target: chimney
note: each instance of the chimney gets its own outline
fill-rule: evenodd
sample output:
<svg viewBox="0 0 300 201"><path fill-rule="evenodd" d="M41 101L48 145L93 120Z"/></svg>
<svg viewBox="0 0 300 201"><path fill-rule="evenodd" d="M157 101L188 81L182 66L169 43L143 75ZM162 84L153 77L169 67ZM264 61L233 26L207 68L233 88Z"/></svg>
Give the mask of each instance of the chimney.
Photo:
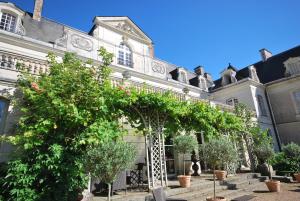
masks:
<svg viewBox="0 0 300 201"><path fill-rule="evenodd" d="M34 8L33 19L39 21L40 21L42 16L43 0L35 0L35 4Z"/></svg>
<svg viewBox="0 0 300 201"><path fill-rule="evenodd" d="M203 66L199 66L195 68L194 67L194 72L198 75L204 75L205 71L204 72L204 67Z"/></svg>
<svg viewBox="0 0 300 201"><path fill-rule="evenodd" d="M271 57L272 57L272 53L266 49L264 48L260 50L259 49L262 59L262 61L265 61Z"/></svg>

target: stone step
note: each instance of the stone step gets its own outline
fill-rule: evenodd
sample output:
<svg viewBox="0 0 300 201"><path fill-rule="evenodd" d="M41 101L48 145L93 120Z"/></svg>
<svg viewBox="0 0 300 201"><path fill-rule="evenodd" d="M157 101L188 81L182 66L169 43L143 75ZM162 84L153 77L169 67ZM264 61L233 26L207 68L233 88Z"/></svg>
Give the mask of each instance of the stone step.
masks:
<svg viewBox="0 0 300 201"><path fill-rule="evenodd" d="M212 176L210 174L209 176L211 177L205 177L208 179L204 180L200 180L192 179L191 184L192 182L192 186L188 188L180 188L168 189L166 190L169 197L177 194L180 194L193 191L197 191L207 187L208 186L213 186ZM256 178L259 175L252 173L248 173L246 174L240 174L236 176L232 176L227 178L227 179L224 181L230 185L230 184L234 184L230 186L233 187L235 182L244 181L248 179ZM218 181L216 181L216 186L224 186L224 184Z"/></svg>
<svg viewBox="0 0 300 201"><path fill-rule="evenodd" d="M227 201L229 201L235 198L240 197L245 195L249 195L253 194L253 190L259 190L264 189L268 190L267 189L263 182L259 182L257 183L253 183L244 187L245 188L241 188L234 190L224 190L216 192L216 195L219 196L225 197ZM207 197L209 197L213 196L213 192L212 190L209 194L205 195L199 196L193 199L188 199L188 201L205 201ZM182 198L184 198L183 196Z"/></svg>
<svg viewBox="0 0 300 201"><path fill-rule="evenodd" d="M213 192L213 186L212 175L206 174L208 175L201 175L201 177L192 177L192 186L188 188L183 188L179 187L179 183L177 188L170 188L166 189L166 194L167 192L168 197L173 198L177 197L178 198L186 198L181 196L186 196L188 200L196 199L201 197L205 200L206 197L210 196ZM235 176L228 177L224 183L217 181L216 184L216 193L223 193L228 191L228 193L232 193L234 191L226 189L235 189L239 190L243 188L258 182L258 179L252 179L257 177L261 175L254 173L242 173L244 174L239 174ZM141 192L135 192L127 191L129 192L125 195L124 191L119 193L121 194L112 196L112 201L145 201L145 196L151 196L151 193ZM93 201L105 201L108 199L104 197L94 197Z"/></svg>
<svg viewBox="0 0 300 201"><path fill-rule="evenodd" d="M233 190L227 190L230 189L235 189L237 190L246 188L251 185L253 185L259 182L257 179L249 179L247 180L238 180L234 182L231 183L229 182L232 186L228 186L228 184L224 185L216 185L216 192L231 191L235 191ZM175 195L174 196L170 196L170 198L183 198L189 200L198 199L196 198L202 197L206 197L212 194L213 192L213 183L209 184L211 185L205 187L204 189L198 190L193 191ZM234 188L231 187L234 186Z"/></svg>

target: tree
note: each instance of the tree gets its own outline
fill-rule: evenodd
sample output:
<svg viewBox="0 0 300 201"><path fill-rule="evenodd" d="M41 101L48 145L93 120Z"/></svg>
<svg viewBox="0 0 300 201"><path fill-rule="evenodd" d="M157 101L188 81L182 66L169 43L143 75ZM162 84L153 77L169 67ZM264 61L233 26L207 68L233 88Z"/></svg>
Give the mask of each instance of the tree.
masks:
<svg viewBox="0 0 300 201"><path fill-rule="evenodd" d="M183 154L183 171L185 176L185 163L184 156L186 153L190 153L196 149L198 144L196 139L192 136L188 135L179 135L174 138L174 149L179 153Z"/></svg>
<svg viewBox="0 0 300 201"><path fill-rule="evenodd" d="M200 155L204 157L207 162L213 167L214 190L214 199L216 199L215 184L215 174L214 174L216 167L219 167L225 164L233 163L237 161L238 159L237 151L236 150L233 143L230 141L228 137L224 136L220 136L220 137L213 139L212 138L209 142L200 145Z"/></svg>
<svg viewBox="0 0 300 201"><path fill-rule="evenodd" d="M22 66L18 66L22 72L18 82L18 90L21 91L22 96L16 99L16 107L21 108L22 114L18 126L17 135L8 139L15 145L20 154L9 162L5 186L10 195L10 200L51 200L63 201L76 200L77 195L86 185L87 177L83 168L82 157L90 146L100 144L107 139L117 139L122 135L114 111L110 111L104 97L104 88L106 87L109 73L108 66L112 59L112 55L101 48L100 55L102 58L102 65L98 66L93 66L92 62L84 62L77 58L74 54L66 53L61 62L57 62L56 58L53 54L49 54L49 73L38 76L31 75Z"/></svg>
<svg viewBox="0 0 300 201"><path fill-rule="evenodd" d="M99 179L109 185L108 196L108 200L110 200L111 185L116 178L116 177L120 172L125 170L131 166L135 158L136 150L134 146L125 142L108 140L96 146L91 147L84 156L84 165L87 171L91 173L91 175Z"/></svg>

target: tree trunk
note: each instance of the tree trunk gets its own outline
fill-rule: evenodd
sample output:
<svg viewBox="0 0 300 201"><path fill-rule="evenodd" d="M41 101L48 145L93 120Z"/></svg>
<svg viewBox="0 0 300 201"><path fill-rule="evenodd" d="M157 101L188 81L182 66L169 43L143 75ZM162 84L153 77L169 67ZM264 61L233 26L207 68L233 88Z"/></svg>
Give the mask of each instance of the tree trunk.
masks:
<svg viewBox="0 0 300 201"><path fill-rule="evenodd" d="M253 146L251 144L249 137L248 138L247 134L243 134L243 137L245 141L247 149L249 155L250 165L251 171L254 172L255 170L255 157L253 155Z"/></svg>
<svg viewBox="0 0 300 201"><path fill-rule="evenodd" d="M185 176L185 160L184 155L186 154L183 154L183 172Z"/></svg>
<svg viewBox="0 0 300 201"><path fill-rule="evenodd" d="M214 201L216 198L216 190L215 177L215 165L213 168L213 174L214 188Z"/></svg>
<svg viewBox="0 0 300 201"><path fill-rule="evenodd" d="M109 182L108 187L108 201L112 200L111 199L111 184Z"/></svg>

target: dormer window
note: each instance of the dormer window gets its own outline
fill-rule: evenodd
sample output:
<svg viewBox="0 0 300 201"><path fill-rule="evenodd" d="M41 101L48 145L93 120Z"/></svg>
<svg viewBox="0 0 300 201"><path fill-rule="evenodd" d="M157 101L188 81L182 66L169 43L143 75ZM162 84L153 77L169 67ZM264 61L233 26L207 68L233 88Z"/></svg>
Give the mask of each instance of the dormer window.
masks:
<svg viewBox="0 0 300 201"><path fill-rule="evenodd" d="M183 83L187 83L187 74L184 68L181 67L177 69L177 74L178 72L177 76L178 75L177 79L178 81Z"/></svg>
<svg viewBox="0 0 300 201"><path fill-rule="evenodd" d="M236 77L236 73L237 71L235 67L233 67L229 62L229 66L222 72L222 86L228 85L229 84L236 83L237 81Z"/></svg>
<svg viewBox="0 0 300 201"><path fill-rule="evenodd" d="M2 13L0 25L0 29L5 30L11 32L15 32L16 24L16 17L13 15L9 13Z"/></svg>
<svg viewBox="0 0 300 201"><path fill-rule="evenodd" d="M133 66L132 59L132 52L130 48L126 44L122 43L119 45L118 56L118 64L126 66L131 67Z"/></svg>
<svg viewBox="0 0 300 201"><path fill-rule="evenodd" d="M300 57L292 57L294 58L290 58L284 62L283 62L285 66L286 70L285 72L286 76L297 75L295 74L300 74Z"/></svg>
<svg viewBox="0 0 300 201"><path fill-rule="evenodd" d="M187 82L186 73L184 72L180 72L180 79L181 77L180 81L186 83Z"/></svg>
<svg viewBox="0 0 300 201"><path fill-rule="evenodd" d="M207 90L207 86L206 79L203 77L199 77L199 88L205 90Z"/></svg>

